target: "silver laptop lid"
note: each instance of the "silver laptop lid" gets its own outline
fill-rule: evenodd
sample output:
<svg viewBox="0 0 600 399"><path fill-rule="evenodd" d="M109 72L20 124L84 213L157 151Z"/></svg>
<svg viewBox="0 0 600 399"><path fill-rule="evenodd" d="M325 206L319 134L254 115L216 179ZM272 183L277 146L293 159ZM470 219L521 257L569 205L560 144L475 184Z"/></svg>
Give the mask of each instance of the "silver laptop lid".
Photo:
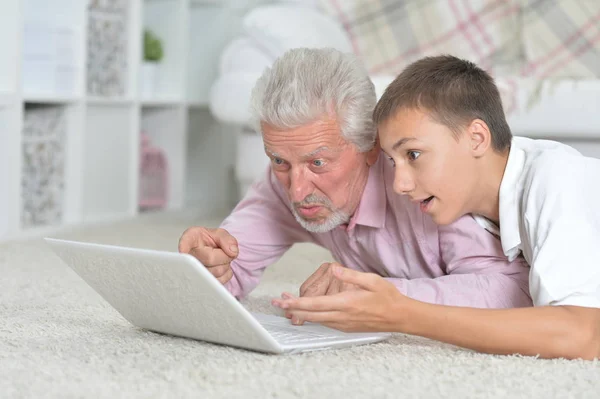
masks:
<svg viewBox="0 0 600 399"><path fill-rule="evenodd" d="M278 353L282 351L280 346L249 313L196 258L186 254L120 247L46 238L48 242L58 256L125 318L135 325L153 331L262 351Z"/></svg>

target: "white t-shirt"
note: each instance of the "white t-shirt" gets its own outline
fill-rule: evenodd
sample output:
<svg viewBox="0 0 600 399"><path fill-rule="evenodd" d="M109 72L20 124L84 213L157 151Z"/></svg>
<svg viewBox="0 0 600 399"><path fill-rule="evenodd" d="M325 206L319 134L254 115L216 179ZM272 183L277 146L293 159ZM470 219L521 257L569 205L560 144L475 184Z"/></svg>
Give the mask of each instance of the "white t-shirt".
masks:
<svg viewBox="0 0 600 399"><path fill-rule="evenodd" d="M499 206L500 229L484 217L474 217L485 228L499 235L504 253L512 260L522 253L531 268L529 280L531 297L535 306L554 305L568 305L600 308L600 159L585 157L571 147L554 141L536 140L514 136L500 189Z"/></svg>

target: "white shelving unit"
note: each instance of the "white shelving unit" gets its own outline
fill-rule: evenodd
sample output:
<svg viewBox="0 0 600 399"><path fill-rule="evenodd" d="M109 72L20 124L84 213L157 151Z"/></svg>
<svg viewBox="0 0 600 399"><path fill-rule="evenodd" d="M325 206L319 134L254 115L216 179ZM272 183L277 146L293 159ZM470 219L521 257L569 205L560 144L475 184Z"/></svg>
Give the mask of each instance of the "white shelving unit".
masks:
<svg viewBox="0 0 600 399"><path fill-rule="evenodd" d="M230 171L233 165L233 138L229 130L214 121L207 109L210 86L217 73L219 52L238 28L243 4L254 0L1 0L0 6L0 118L0 241L25 235L45 234L68 226L108 221L131 217L138 214L142 131L166 156L168 167L168 210L192 205L208 214L221 211L231 203ZM143 29L149 29L162 40L164 57L158 69L154 96L140 95Z"/></svg>

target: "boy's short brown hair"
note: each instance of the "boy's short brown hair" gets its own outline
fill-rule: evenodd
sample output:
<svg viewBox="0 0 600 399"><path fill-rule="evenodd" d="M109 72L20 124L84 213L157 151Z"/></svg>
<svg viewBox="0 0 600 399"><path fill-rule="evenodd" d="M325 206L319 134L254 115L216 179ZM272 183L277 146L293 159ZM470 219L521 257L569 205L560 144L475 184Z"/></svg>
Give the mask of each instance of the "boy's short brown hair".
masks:
<svg viewBox="0 0 600 399"><path fill-rule="evenodd" d="M425 110L437 122L447 126L458 136L463 128L475 119L481 119L488 125L492 138L492 147L498 152L510 147L512 134L505 117L499 92L492 77L474 63L448 55L423 58L406 67L387 88L374 109L373 120L377 126L395 115L398 111L404 108Z"/></svg>

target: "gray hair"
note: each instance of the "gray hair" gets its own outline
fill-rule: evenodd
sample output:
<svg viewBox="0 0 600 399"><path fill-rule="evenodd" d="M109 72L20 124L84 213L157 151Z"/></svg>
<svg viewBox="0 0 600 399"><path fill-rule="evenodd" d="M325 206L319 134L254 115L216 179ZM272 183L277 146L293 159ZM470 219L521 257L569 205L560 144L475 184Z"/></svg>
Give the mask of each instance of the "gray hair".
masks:
<svg viewBox="0 0 600 399"><path fill-rule="evenodd" d="M373 148L376 137L376 128L372 120L372 113L376 103L376 96L374 87L365 68L355 55L328 48L296 48L288 51L275 61L272 67L266 70L258 80L252 92L250 106L254 128L261 132L261 122L282 130L289 130L318 120L333 111L341 129L342 136L348 141L356 145L359 151L364 152Z"/></svg>

